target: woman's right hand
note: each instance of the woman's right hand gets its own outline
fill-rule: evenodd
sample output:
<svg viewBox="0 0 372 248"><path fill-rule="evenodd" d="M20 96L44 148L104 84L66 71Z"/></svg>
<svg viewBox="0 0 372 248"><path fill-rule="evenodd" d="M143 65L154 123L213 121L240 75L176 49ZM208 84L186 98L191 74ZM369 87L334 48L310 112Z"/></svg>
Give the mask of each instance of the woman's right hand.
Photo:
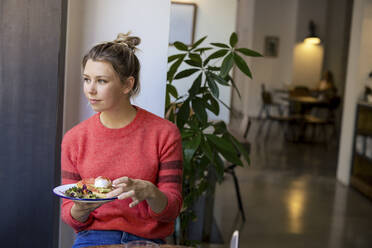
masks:
<svg viewBox="0 0 372 248"><path fill-rule="evenodd" d="M106 203L107 202L101 203L91 202L84 202L74 201L74 204L71 209L71 216L76 220L83 223L87 221L91 212L98 208L102 205Z"/></svg>

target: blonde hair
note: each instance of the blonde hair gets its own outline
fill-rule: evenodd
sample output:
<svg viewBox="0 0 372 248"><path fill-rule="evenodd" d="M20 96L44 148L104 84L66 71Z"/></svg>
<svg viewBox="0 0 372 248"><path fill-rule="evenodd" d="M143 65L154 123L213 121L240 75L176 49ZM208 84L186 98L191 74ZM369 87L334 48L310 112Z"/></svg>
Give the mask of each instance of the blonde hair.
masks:
<svg viewBox="0 0 372 248"><path fill-rule="evenodd" d="M126 79L131 76L134 78L134 84L132 89L129 95L132 96L138 94L140 87L139 76L140 68L140 64L135 52L139 49L136 47L140 44L141 40L139 37L134 36L130 36L130 32L126 33L128 34L119 33L114 41L106 42L99 44L95 46L83 57L82 64L83 71L88 60L90 59L94 61L106 61L110 63L118 75L122 83L125 83Z"/></svg>

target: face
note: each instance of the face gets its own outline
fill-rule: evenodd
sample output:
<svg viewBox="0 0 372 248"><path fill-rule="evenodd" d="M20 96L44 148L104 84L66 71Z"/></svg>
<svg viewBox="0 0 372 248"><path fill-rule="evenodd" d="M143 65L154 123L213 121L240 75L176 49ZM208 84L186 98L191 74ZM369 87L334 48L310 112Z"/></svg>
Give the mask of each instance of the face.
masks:
<svg viewBox="0 0 372 248"><path fill-rule="evenodd" d="M121 83L120 79L118 75L115 71L110 63L106 61L98 61L88 60L85 66L83 74L84 90L85 95L90 103L94 111L101 112L118 109L124 103L125 103L128 98L128 94L131 88L126 84Z"/></svg>

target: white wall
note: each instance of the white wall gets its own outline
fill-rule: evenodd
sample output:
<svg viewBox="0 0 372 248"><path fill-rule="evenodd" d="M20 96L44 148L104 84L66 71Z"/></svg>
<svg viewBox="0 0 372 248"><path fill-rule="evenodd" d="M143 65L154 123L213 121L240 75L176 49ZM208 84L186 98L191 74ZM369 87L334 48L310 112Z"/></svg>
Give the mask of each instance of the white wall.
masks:
<svg viewBox="0 0 372 248"><path fill-rule="evenodd" d="M298 85L306 86L312 88L316 87L321 77L323 61L323 45L326 35L326 19L327 1L321 0L314 0L310 1L306 0L298 0L297 18L296 37L296 46L294 47L293 68L293 72L291 84L291 87ZM323 42L319 45L310 45L303 42L304 38L309 35L309 23L311 19L315 25L315 32Z"/></svg>
<svg viewBox="0 0 372 248"><path fill-rule="evenodd" d="M77 122L87 118L93 113L83 98L82 88L80 82L80 64L82 56L95 44L99 42L113 40L119 32L123 32L132 31L132 34L140 37L142 41L139 47L141 51L137 53L142 67L140 76L141 86L141 91L138 97L134 99L134 103L163 117L165 102L159 99L165 99L166 66L168 45L170 0L161 0L157 1L145 0L138 1L134 0L108 0L104 1L94 0L81 0L79 1L69 1L67 58L66 77L65 126L70 127Z"/></svg>
<svg viewBox="0 0 372 248"><path fill-rule="evenodd" d="M242 93L243 101L242 113L254 116L258 114L261 104L261 90L260 85L264 82L268 89L284 87L292 81L293 48L295 44L296 34L297 4L297 0L278 1L274 0L261 0L255 1L254 14L253 46L249 47L264 54L264 48L265 36L275 36L279 37L279 48L277 57L251 58L251 67L253 75L253 80L245 79L246 87ZM242 30L242 25L247 25L249 28L250 23L239 21ZM241 13L238 19L246 19L245 13ZM239 108L237 105L233 108Z"/></svg>
<svg viewBox="0 0 372 248"><path fill-rule="evenodd" d="M231 33L235 31L236 25L236 18L237 0L179 0L176 2L182 2L195 3L197 6L197 10L195 30L195 41L207 35L209 37L202 43L206 45L210 42L219 42L228 43ZM188 80L184 79L173 81L180 95L187 93L187 91L191 86L193 81L197 75ZM224 122L229 122L229 111L224 106L220 104L220 113L217 117L210 113L210 119L218 119L226 121ZM229 105L230 105L231 93L230 87L220 87L220 99ZM168 52L169 56L178 52L173 46L170 46ZM178 69L181 70L187 67L185 66Z"/></svg>
<svg viewBox="0 0 372 248"><path fill-rule="evenodd" d="M345 86L346 76L347 58L348 54L350 31L350 26L353 2L348 0L328 0L327 20L326 27L327 25L324 48L324 56L323 71L328 69L333 72L335 85L336 86L341 97L343 100Z"/></svg>
<svg viewBox="0 0 372 248"><path fill-rule="evenodd" d="M372 30L372 0L354 0L353 14L352 21L349 51L349 58L348 62L344 105L342 123L341 135L338 162L337 179L348 186L350 179L350 172L352 161L352 151L354 127L356 109L356 105L359 98L363 93L365 81L372 68L372 36L370 31Z"/></svg>
<svg viewBox="0 0 372 248"><path fill-rule="evenodd" d="M160 116L164 115L165 93L169 28L170 0L108 0L102 1L96 0L69 1L68 13L65 88L64 123L64 132L94 113L87 104L82 92L81 75L81 69L80 65L82 57L92 46L98 42L113 40L119 32L132 31L132 34L140 37L142 41L139 47L141 50L138 55L142 67L140 76L141 86L141 92L138 97L134 99L134 103ZM73 240L73 233L71 228L61 223L60 247L70 247Z"/></svg>
<svg viewBox="0 0 372 248"><path fill-rule="evenodd" d="M316 32L324 42L326 37L326 26L328 1L320 0L309 1L307 0L288 0L284 1L270 0L261 0L255 1L254 14L253 49L258 51L264 53L264 42L265 36L279 36L279 53L278 57L265 57L261 59L256 58L251 59L251 63L253 74L253 80L247 80L237 75L236 80L244 81L246 85L243 92L243 99L239 101L235 95L233 101L235 110L246 115L257 116L261 106L261 90L260 85L264 82L269 90L276 88L291 88L297 85L306 85L310 87L315 87L320 80L323 63L323 45L310 47L303 44L303 40L309 32L308 26L311 19L316 23ZM249 14L239 10L238 20L248 20L238 25L249 27ZM247 1L240 1L239 6L246 2ZM238 102L244 103L242 107ZM244 30L240 32L244 35Z"/></svg>
<svg viewBox="0 0 372 248"><path fill-rule="evenodd" d="M299 43L303 41L305 37L309 34L309 20L313 20L316 26L316 34L322 39L324 39L326 35L326 15L328 0L298 0L298 6L297 13L298 11L297 19L296 38L296 42Z"/></svg>
<svg viewBox="0 0 372 248"><path fill-rule="evenodd" d="M238 46L240 47L253 48L254 26L255 8L256 0L247 0L245 1L239 1L237 9L237 32L239 39ZM236 91L232 91L231 98L232 96L231 103L234 113L241 113L247 115L248 108L250 99L248 96L252 85L252 80L243 73L238 70L234 70L234 79L238 89L239 89L241 95L240 99ZM234 120L239 119L239 117L235 115L231 115L230 126L235 130L240 129L240 121L235 122ZM252 68L252 60L254 60L250 57L246 60L249 67ZM253 78L256 78L256 74L253 70Z"/></svg>
<svg viewBox="0 0 372 248"><path fill-rule="evenodd" d="M321 76L322 67L323 61L323 45L317 45L309 44L302 42L297 44L294 48L293 67L293 72L292 81L289 87L298 86L296 85L306 86L310 88L316 88L320 80Z"/></svg>

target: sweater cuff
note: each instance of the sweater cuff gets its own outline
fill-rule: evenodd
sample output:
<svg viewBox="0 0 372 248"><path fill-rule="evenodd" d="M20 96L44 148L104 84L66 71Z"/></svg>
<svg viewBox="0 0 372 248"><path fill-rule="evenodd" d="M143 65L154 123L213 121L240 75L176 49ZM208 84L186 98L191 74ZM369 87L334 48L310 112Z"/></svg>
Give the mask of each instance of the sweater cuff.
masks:
<svg viewBox="0 0 372 248"><path fill-rule="evenodd" d="M179 206L178 202L171 194L164 192L162 192L166 195L167 199L167 204L163 210L159 213L154 212L151 208L152 207L148 206L148 211L150 216L155 219L159 221L166 222L173 222L176 218L179 213Z"/></svg>
<svg viewBox="0 0 372 248"><path fill-rule="evenodd" d="M169 210L169 206L170 206L169 202L169 198L167 195L167 204L163 210L159 213L154 212L151 208L152 207L148 206L150 216L153 218L158 219L165 215Z"/></svg>
<svg viewBox="0 0 372 248"><path fill-rule="evenodd" d="M81 222L73 218L71 214L71 208L69 208L68 215L68 222L70 222L66 224L68 224L76 231L74 232L79 232L84 230L90 225L93 223L94 218L92 214L93 213L90 213L88 218L85 222Z"/></svg>
<svg viewBox="0 0 372 248"><path fill-rule="evenodd" d="M75 219L71 216L71 223L77 233L78 232L85 230L88 226L92 224L93 220L93 218L92 214L90 214L86 222L80 222Z"/></svg>

